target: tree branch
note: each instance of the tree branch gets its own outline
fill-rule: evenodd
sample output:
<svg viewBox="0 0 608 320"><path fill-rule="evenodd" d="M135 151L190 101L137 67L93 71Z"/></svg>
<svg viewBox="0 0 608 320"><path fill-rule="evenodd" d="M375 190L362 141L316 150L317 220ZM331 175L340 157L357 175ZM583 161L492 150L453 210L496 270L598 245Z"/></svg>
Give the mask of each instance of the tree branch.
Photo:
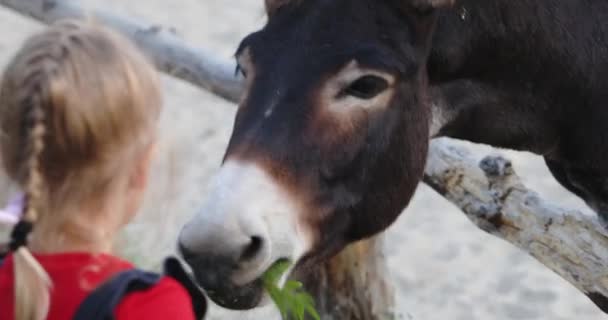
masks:
<svg viewBox="0 0 608 320"><path fill-rule="evenodd" d="M0 0L0 4L15 11L45 23L51 23L61 19L90 17L116 29L134 41L155 63L158 69L163 72L209 91L231 102L238 102L242 88L241 79L237 78L234 71L236 66L234 62L225 62L206 50L194 47L177 38L172 32L155 25L146 25L99 10L85 11L79 3L67 0Z"/></svg>
<svg viewBox="0 0 608 320"><path fill-rule="evenodd" d="M478 164L466 150L449 144L448 140L440 139L432 142L425 177L425 182L464 212L471 221L486 232L503 239L525 251L573 285L593 300L602 311L608 313L608 232L600 223L597 216L590 216L577 211L559 208L548 203L535 192L526 188L514 171L509 160L498 156L490 156L485 158Z"/></svg>
<svg viewBox="0 0 608 320"><path fill-rule="evenodd" d="M461 209L477 226L493 235L503 239L522 249L568 281L594 301L604 312L608 313L608 234L595 216L587 216L580 212L555 207L524 186L513 170L509 161L500 157L488 157L478 164L464 149L455 147L443 140L432 141L425 178L425 182ZM233 102L237 102L242 88L240 80L233 75L234 64L222 61L203 49L192 47L159 27L143 25L99 11L93 11L89 14L104 23L117 29L131 38L154 60L160 70L191 83ZM66 0L0 0L0 4L41 21L48 23L63 18L79 18L84 16L84 11L77 3Z"/></svg>

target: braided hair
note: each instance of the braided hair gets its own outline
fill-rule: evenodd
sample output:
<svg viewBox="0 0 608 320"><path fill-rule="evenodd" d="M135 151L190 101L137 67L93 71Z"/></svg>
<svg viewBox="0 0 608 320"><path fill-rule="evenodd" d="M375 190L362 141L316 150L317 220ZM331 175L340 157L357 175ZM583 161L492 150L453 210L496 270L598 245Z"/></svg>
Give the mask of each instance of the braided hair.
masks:
<svg viewBox="0 0 608 320"><path fill-rule="evenodd" d="M46 129L45 108L48 89L48 76L60 62L61 57L54 55L61 43L56 43L44 41L28 47L29 55L25 62L27 66L16 84L20 87L16 99L16 113L20 113L22 121L18 124L20 128L20 137L23 145L20 157L25 165L19 174L23 176L20 180L24 182L25 199L22 217L12 230L9 248L13 253L15 276L15 318L21 320L37 320L46 318L50 304L49 288L51 284L49 276L32 255L27 246L28 238L38 218L41 199L43 193L44 183L40 168L40 159L44 149L44 140ZM37 304L37 308L30 308L31 303Z"/></svg>

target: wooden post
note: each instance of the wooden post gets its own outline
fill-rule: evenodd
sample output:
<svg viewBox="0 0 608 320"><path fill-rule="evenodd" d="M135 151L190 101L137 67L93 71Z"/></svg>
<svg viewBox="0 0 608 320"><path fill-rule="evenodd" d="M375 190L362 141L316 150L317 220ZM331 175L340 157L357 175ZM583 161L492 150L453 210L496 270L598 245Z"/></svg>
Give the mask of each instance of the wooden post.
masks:
<svg viewBox="0 0 608 320"><path fill-rule="evenodd" d="M446 139L440 139L431 144L429 159L425 174L426 183L459 208L476 226L490 234L506 241L526 252L567 281L592 300L603 312L608 313L608 231L601 223L596 215L587 215L579 211L560 208L547 202L539 195L525 186L515 172L509 160L499 156L488 156L479 161L463 148L454 146Z"/></svg>

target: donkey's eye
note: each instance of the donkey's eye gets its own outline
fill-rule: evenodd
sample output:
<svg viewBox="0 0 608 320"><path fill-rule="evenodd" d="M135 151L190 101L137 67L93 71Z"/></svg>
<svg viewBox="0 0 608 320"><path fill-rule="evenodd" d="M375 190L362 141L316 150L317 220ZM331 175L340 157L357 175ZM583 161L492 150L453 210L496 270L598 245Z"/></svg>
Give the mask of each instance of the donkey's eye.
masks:
<svg viewBox="0 0 608 320"><path fill-rule="evenodd" d="M244 79L245 78L247 77L247 73L245 69L239 64L237 62L237 65L235 71L235 76L241 75Z"/></svg>
<svg viewBox="0 0 608 320"><path fill-rule="evenodd" d="M366 75L356 80L343 90L343 94L356 97L362 99L369 99L373 98L388 88L389 84L384 78L378 76L370 75Z"/></svg>

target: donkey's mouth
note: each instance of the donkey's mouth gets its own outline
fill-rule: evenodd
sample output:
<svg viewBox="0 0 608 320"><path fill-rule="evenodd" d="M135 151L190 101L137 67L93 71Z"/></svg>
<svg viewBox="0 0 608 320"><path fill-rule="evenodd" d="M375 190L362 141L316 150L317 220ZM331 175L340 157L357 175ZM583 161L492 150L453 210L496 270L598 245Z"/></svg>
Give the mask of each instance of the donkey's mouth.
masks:
<svg viewBox="0 0 608 320"><path fill-rule="evenodd" d="M291 270L291 264L288 259L280 259L276 261L254 280L245 284L238 284L229 276L224 276L228 273L222 273L220 268L213 270L221 272L202 272L201 269L194 269L195 278L213 302L222 307L233 310L247 310L264 306L271 302L267 286L281 287Z"/></svg>
<svg viewBox="0 0 608 320"><path fill-rule="evenodd" d="M220 273L210 272L203 272L195 269L194 274L196 279L212 301L221 307L233 310L248 310L261 306L266 296L263 283L261 278L244 285L237 285L228 277L223 277Z"/></svg>

